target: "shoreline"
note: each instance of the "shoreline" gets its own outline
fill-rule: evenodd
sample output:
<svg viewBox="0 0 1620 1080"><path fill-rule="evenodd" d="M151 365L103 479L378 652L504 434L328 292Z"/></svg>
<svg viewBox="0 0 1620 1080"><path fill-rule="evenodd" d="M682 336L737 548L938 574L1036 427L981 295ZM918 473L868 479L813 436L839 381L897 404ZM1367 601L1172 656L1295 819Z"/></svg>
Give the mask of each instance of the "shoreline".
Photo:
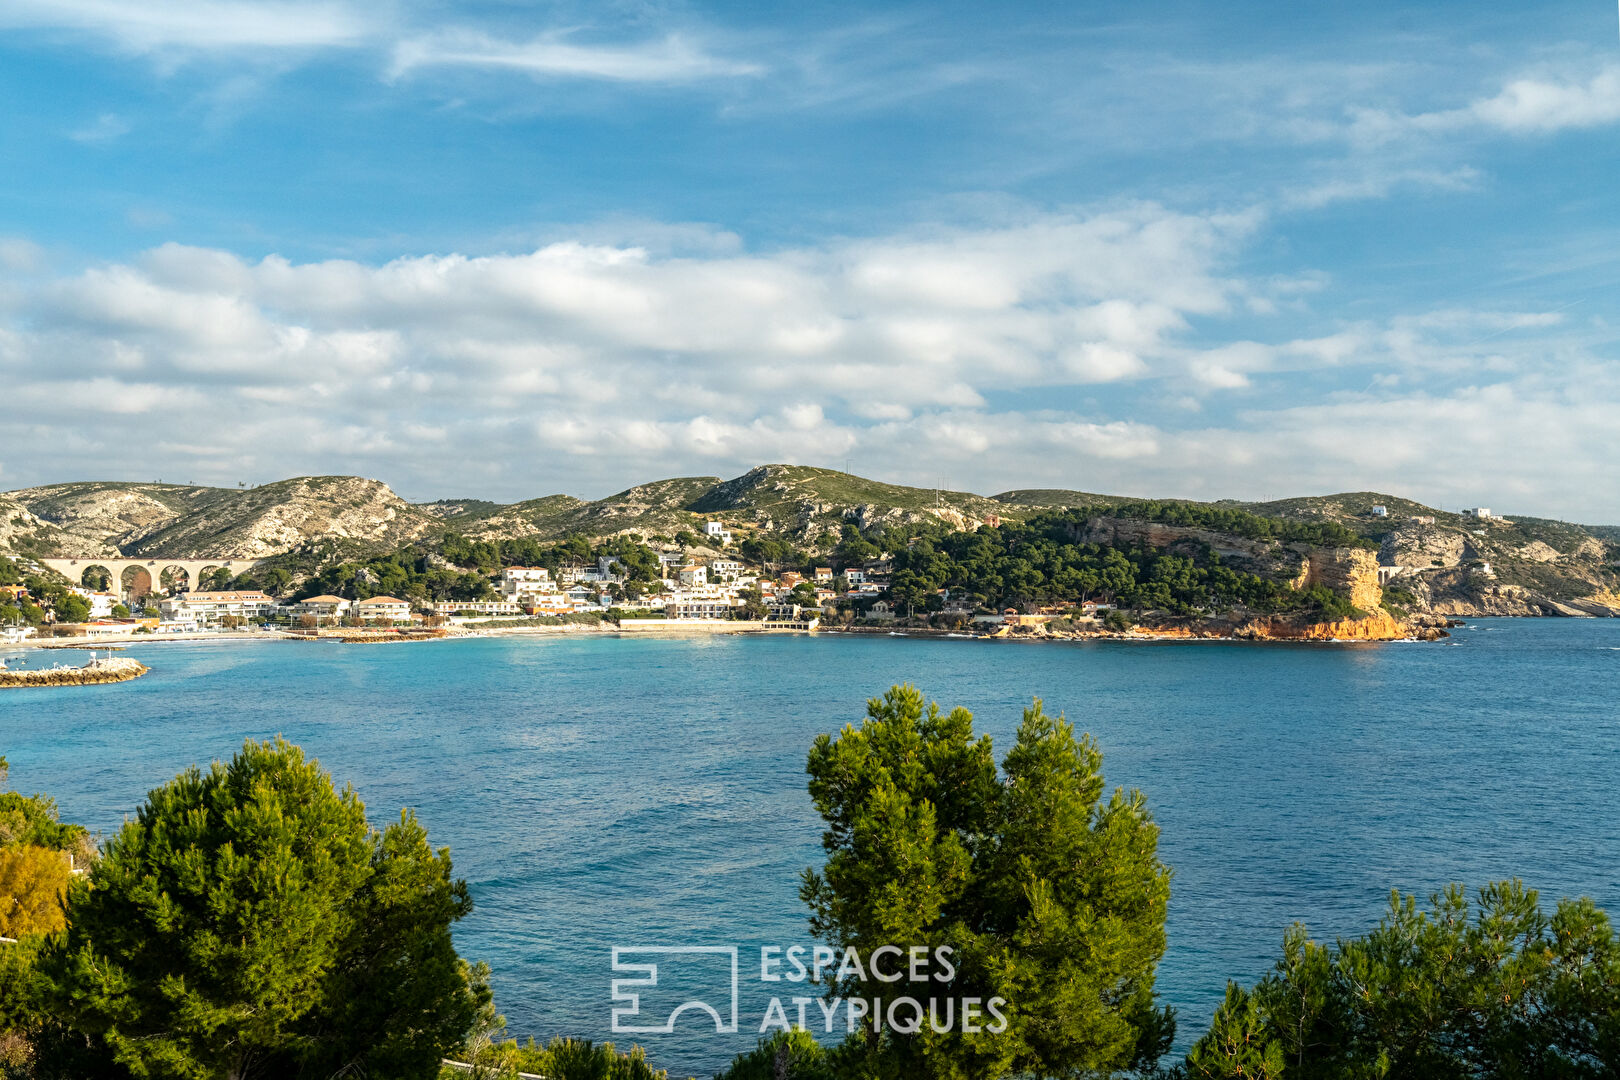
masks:
<svg viewBox="0 0 1620 1080"><path fill-rule="evenodd" d="M1069 629L1051 633L1044 624L1018 627L999 626L996 630L946 628L898 624L869 626L767 627L755 621L709 620L610 623L499 627L455 627L434 633L334 632L317 637L278 631L237 631L109 636L96 638L34 639L3 646L0 650L123 650L133 645L212 642L374 644L414 643L472 638L510 638L594 635L621 637L688 637L717 634L738 635L824 634L845 636L937 638L947 640L1036 643L1108 641L1148 643L1219 642L1254 644L1371 644L1432 641L1448 636L1440 626L1463 625L1454 618L1436 618L1423 625L1396 624L1404 633L1341 636L1331 633L1309 633L1314 628L1353 629L1355 624L1325 623L1299 628L1248 623L1226 628L1195 626L1133 627L1126 631Z"/></svg>

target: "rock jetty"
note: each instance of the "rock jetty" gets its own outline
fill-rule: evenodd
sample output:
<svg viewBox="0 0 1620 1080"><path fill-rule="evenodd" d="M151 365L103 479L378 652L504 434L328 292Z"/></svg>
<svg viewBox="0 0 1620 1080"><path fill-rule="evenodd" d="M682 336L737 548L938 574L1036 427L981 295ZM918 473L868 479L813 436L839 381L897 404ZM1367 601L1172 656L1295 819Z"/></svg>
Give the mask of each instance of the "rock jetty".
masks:
<svg viewBox="0 0 1620 1080"><path fill-rule="evenodd" d="M119 658L92 659L82 667L59 667L47 669L17 670L0 670L0 688L14 688L60 686L77 686L121 682L140 677L150 670L135 659Z"/></svg>

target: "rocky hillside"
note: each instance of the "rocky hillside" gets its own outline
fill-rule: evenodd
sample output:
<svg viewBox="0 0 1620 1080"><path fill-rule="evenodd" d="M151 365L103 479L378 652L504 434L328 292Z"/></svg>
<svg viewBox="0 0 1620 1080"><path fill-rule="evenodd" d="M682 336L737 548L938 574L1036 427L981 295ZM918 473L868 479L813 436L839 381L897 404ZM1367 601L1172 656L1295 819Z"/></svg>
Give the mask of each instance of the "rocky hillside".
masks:
<svg viewBox="0 0 1620 1080"><path fill-rule="evenodd" d="M326 544L349 553L379 552L433 540L449 529L477 539L525 536L547 541L576 533L597 537L629 532L670 537L718 518L740 538L764 533L807 544L850 523L863 528L935 524L961 529L1027 517L1046 509L1096 508L1093 541L1206 545L1234 563L1278 580L1333 584L1364 609L1375 596L1366 583L1382 572L1399 607L1441 614L1620 614L1620 530L1525 517L1477 520L1372 491L1254 503L1224 501L1213 505L1285 521L1341 524L1378 550L1332 557L1305 547L1123 520L1116 511L1128 498L1057 489L1020 489L987 496L887 484L832 470L767 464L733 479L686 477L646 483L595 501L558 494L507 505L472 498L411 505L378 481L352 477L299 478L245 490L139 483L68 483L0 494L0 552L73 556L266 557Z"/></svg>
<svg viewBox="0 0 1620 1080"><path fill-rule="evenodd" d="M1509 516L1482 520L1436 509L1372 491L1241 505L1252 513L1288 519L1337 522L1380 542L1379 563L1395 569L1390 585L1392 595L1408 594L1414 608L1444 615L1620 615L1620 546L1610 530L1530 517ZM1373 506L1386 508L1387 516L1374 515Z"/></svg>
<svg viewBox="0 0 1620 1080"><path fill-rule="evenodd" d="M765 531L811 539L826 531L836 532L848 521L862 528L941 522L953 528L970 529L1016 512L999 501L970 493L906 487L874 481L832 470L786 465L759 466L740 477L718 484L693 504L690 509Z"/></svg>
<svg viewBox="0 0 1620 1080"><path fill-rule="evenodd" d="M52 529L29 553L39 555L153 555L171 557L265 557L285 552L313 539L351 540L380 550L396 547L443 528L435 516L404 501L379 481L350 477L305 477L244 490L133 483L74 483L19 490L5 496Z"/></svg>
<svg viewBox="0 0 1620 1080"><path fill-rule="evenodd" d="M507 505L479 505L462 512L440 515L447 526L475 539L530 536L542 539L556 539L573 533L600 536L633 531L646 535L668 534L701 527L701 517L690 509L691 504L720 482L716 477L670 479L637 486L603 499L586 501L565 495L554 495Z"/></svg>
<svg viewBox="0 0 1620 1080"><path fill-rule="evenodd" d="M446 500L424 506L450 527L471 537L531 536L549 540L577 532L595 536L634 531L646 535L671 535L682 530L699 531L706 520L718 519L742 534L758 532L809 540L824 532L837 532L847 521L865 528L937 521L961 529L1028 512L979 495L891 485L832 470L767 464L726 482L716 477L677 478L640 485L600 500L584 501L560 495L502 506L468 500Z"/></svg>
<svg viewBox="0 0 1620 1080"><path fill-rule="evenodd" d="M36 516L22 503L7 495L0 495L0 553L14 553L32 556L50 556L58 554L104 555L109 553L97 544L81 544L78 538L70 536L54 525Z"/></svg>

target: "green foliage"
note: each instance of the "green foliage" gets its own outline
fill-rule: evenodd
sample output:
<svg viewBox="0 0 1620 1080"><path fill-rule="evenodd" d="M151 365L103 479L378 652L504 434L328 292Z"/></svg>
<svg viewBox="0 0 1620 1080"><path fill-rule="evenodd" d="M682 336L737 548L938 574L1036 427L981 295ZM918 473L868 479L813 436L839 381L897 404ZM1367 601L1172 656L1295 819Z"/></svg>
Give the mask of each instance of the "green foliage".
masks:
<svg viewBox="0 0 1620 1080"><path fill-rule="evenodd" d="M46 795L24 796L17 792L0 791L0 847L15 845L29 845L72 853L77 857L86 856L91 849L88 833L83 826L60 822L55 801ZM5 783L5 769L0 767L0 787ZM0 766L5 763L0 757Z"/></svg>
<svg viewBox="0 0 1620 1080"><path fill-rule="evenodd" d="M1270 540L1282 542L1300 542L1319 547L1358 547L1377 550L1378 543L1335 521L1310 522L1262 516L1229 507L1202 503L1145 501L1098 508L1092 512L1130 520L1138 520L1198 529L1255 540Z"/></svg>
<svg viewBox="0 0 1620 1080"><path fill-rule="evenodd" d="M803 557L788 541L767 537L751 537L742 541L739 546L739 551L743 558L767 568L777 568L790 565L797 566L803 563Z"/></svg>
<svg viewBox="0 0 1620 1080"><path fill-rule="evenodd" d="M906 995L944 1016L945 1000L1004 998L1007 1030L939 1033L926 1024L915 1036L867 1027L850 1037L848 1065L861 1075L910 1078L998 1076L1013 1073L1068 1076L1146 1067L1167 1050L1174 1026L1172 1011L1155 1006L1154 971L1163 952L1170 872L1156 859L1157 830L1139 793L1116 790L1105 802L1100 751L1060 718L1047 717L1038 701L1027 711L999 776L988 737L974 738L972 715L960 707L945 715L912 687L897 687L870 703L864 724L818 738L809 756L810 793L826 823L824 869L806 871L801 889L814 933L839 950L854 946L863 955L881 945L951 947L958 973L952 983L865 983L850 975L833 987L841 996L879 999L874 1011Z"/></svg>
<svg viewBox="0 0 1620 1080"><path fill-rule="evenodd" d="M461 571L433 565L427 554L405 550L363 561L346 561L324 567L297 590L297 598L331 594L359 600L377 596L390 596L413 601L440 600L485 600L495 598L496 594L488 577L478 572Z"/></svg>
<svg viewBox="0 0 1620 1080"><path fill-rule="evenodd" d="M113 617L121 619L130 617L131 613L130 609L126 605L120 604L116 604L111 608L111 613Z"/></svg>
<svg viewBox="0 0 1620 1080"><path fill-rule="evenodd" d="M1189 556L1152 548L1132 549L1077 542L1089 519L1084 511L1065 511L969 532L946 532L897 545L889 599L909 612L938 606L934 598L940 588L983 597L995 608L1033 603L1076 603L1095 598L1136 610L1160 610L1182 615L1225 610L1239 605L1265 613L1320 609L1333 604L1330 591L1302 592L1258 575L1231 569L1207 546Z"/></svg>
<svg viewBox="0 0 1620 1080"><path fill-rule="evenodd" d="M15 585L21 583L22 577L17 564L9 558L0 555L0 585Z"/></svg>
<svg viewBox="0 0 1620 1080"><path fill-rule="evenodd" d="M0 625L26 625L38 627L44 622L45 612L42 607L25 598L19 602L9 603L0 603Z"/></svg>
<svg viewBox="0 0 1620 1080"><path fill-rule="evenodd" d="M1418 597L1412 590L1404 586L1392 583L1383 586L1382 591L1383 604L1386 608L1401 609L1409 610L1418 606Z"/></svg>
<svg viewBox="0 0 1620 1080"><path fill-rule="evenodd" d="M860 565L869 560L877 558L881 553L880 549L861 534L858 528L852 524L846 524L842 527L840 540L832 553L833 560L840 569Z"/></svg>
<svg viewBox="0 0 1620 1080"><path fill-rule="evenodd" d="M1132 620L1127 613L1118 609L1109 609L1103 617L1102 623L1105 628L1111 631L1122 633L1130 630L1134 624Z"/></svg>
<svg viewBox="0 0 1620 1080"><path fill-rule="evenodd" d="M730 1066L715 1076L715 1080L833 1080L835 1073L830 1056L809 1032L796 1028L788 1031L776 1031L768 1037L760 1039L756 1049L736 1056Z"/></svg>
<svg viewBox="0 0 1620 1080"><path fill-rule="evenodd" d="M1250 992L1231 986L1207 1033L1188 1055L1187 1072L1200 1080L1232 1080L1252 1077L1333 1080L1383 1076L1470 1080L1552 1077L1564 1079L1611 1077L1620 1055L1620 944L1605 915L1588 900L1560 901L1550 917L1542 911L1537 894L1513 880L1482 888L1472 909L1460 885L1431 897L1429 911L1419 911L1415 899L1394 894L1386 917L1371 934L1324 947L1311 942L1297 924L1285 935L1283 958Z"/></svg>
<svg viewBox="0 0 1620 1080"><path fill-rule="evenodd" d="M85 621L90 616L91 606L89 601L76 593L64 592L54 599L53 606L58 622L77 623Z"/></svg>
<svg viewBox="0 0 1620 1080"><path fill-rule="evenodd" d="M329 777L294 745L248 742L229 764L189 770L157 790L107 845L87 884L74 888L68 932L41 956L41 970L51 982L51 1012L89 1048L137 1076L278 1076L374 1073L399 1078L436 1076L442 1053L460 1042L482 1002L452 950L450 927L472 907L465 884L451 879L448 851L429 849L424 831L408 812L381 833L370 829L353 789L336 792Z"/></svg>
<svg viewBox="0 0 1620 1080"><path fill-rule="evenodd" d="M230 569L223 567L208 568L200 577L199 589L203 591L224 591L230 588L234 579Z"/></svg>
<svg viewBox="0 0 1620 1080"><path fill-rule="evenodd" d="M1345 595L1323 585L1315 585L1298 593L1301 600L1309 610L1316 612L1323 621L1332 621L1361 617L1365 614L1354 606Z"/></svg>
<svg viewBox="0 0 1620 1080"><path fill-rule="evenodd" d="M770 610L764 601L762 590L755 585L739 591L738 596L743 602L734 612L734 617L745 620L756 621L764 619Z"/></svg>
<svg viewBox="0 0 1620 1080"><path fill-rule="evenodd" d="M463 1051L464 1057L475 1067L472 1075L483 1080L515 1080L520 1073L543 1076L550 1080L667 1080L667 1071L652 1068L640 1046L621 1053L612 1043L595 1044L587 1040L556 1038L544 1045L537 1044L532 1038L521 1044L514 1040L501 1041L498 1037L504 1029L504 1018L492 1016L478 1044ZM447 1080L468 1075L459 1071L446 1069L444 1075Z"/></svg>

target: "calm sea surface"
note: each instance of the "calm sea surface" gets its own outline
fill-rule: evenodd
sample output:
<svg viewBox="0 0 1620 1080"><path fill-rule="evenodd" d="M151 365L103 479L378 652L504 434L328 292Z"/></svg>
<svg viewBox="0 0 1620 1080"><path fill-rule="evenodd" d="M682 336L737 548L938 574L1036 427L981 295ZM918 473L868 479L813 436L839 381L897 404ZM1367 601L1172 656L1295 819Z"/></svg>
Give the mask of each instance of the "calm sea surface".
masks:
<svg viewBox="0 0 1620 1080"><path fill-rule="evenodd" d="M700 944L742 947L741 1034L717 1036L686 1013L675 1034L637 1038L672 1075L706 1075L753 1039L769 996L803 989L756 983L759 946L809 943L797 875L820 858L820 823L805 792L804 755L814 736L861 719L865 699L907 680L946 706L965 705L1004 754L1023 708L1036 695L1100 741L1108 783L1143 789L1162 828L1161 857L1175 869L1169 947L1157 985L1181 1013L1181 1044L1203 1028L1228 979L1254 980L1276 955L1285 926L1300 919L1320 938L1363 931L1377 920L1391 887L1416 892L1516 875L1550 896L1585 894L1620 914L1620 621L1478 620L1441 645L1329 646L1050 644L795 636L676 639L479 639L368 648L284 643L151 644L128 650L154 670L133 684L0 693L0 752L10 759L14 787L54 794L65 817L109 833L157 786L188 764L229 756L245 737L287 736L358 790L379 825L411 805L472 885L478 909L457 931L460 952L493 965L498 1002L514 1033L610 1038L611 947Z"/></svg>

